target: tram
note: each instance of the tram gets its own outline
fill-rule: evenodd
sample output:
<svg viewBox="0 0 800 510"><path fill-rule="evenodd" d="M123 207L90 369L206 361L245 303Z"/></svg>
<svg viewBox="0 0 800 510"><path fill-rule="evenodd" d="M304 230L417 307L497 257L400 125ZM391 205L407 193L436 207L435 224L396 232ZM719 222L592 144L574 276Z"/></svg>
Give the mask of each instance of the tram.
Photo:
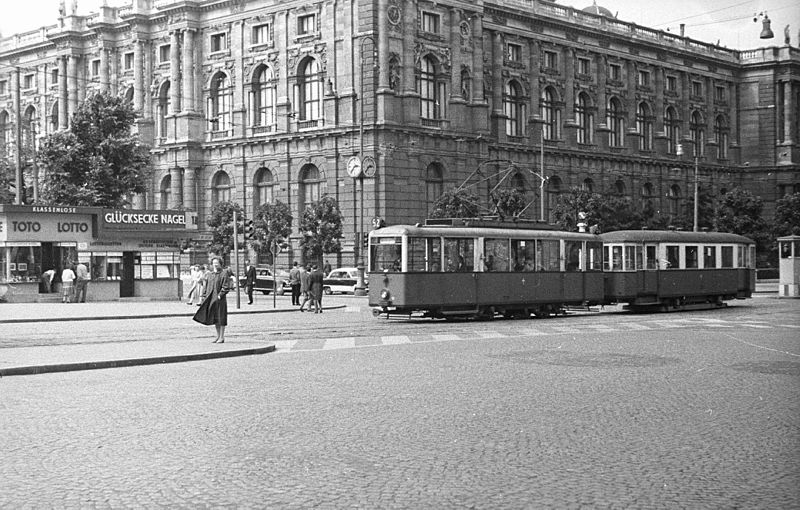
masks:
<svg viewBox="0 0 800 510"><path fill-rule="evenodd" d="M676 310L723 306L726 300L750 297L755 285L755 244L747 238L732 234L667 231L620 231L600 235L559 231L543 224L506 223L477 220L430 220L424 225L395 225L372 231L369 237L368 267L370 283L369 302L375 316L408 315L416 314L432 318L492 318L498 315L515 318L542 317L564 313L568 307L621 303L639 311Z"/></svg>
<svg viewBox="0 0 800 510"><path fill-rule="evenodd" d="M439 318L469 317L476 318L492 318L497 314L509 317L545 316L562 313L566 306L599 304L604 301L604 275L602 269L602 243L596 235L561 231L499 222L448 220L422 226L400 225L381 228L370 233L368 265L370 274L369 302L376 315L421 313L424 317Z"/></svg>
<svg viewBox="0 0 800 510"><path fill-rule="evenodd" d="M740 235L711 232L657 231L638 230L634 231L618 231L600 234L604 247L605 298L608 303L627 303L627 307L635 311L665 311L723 307L726 300L750 298L755 288L755 243L751 240Z"/></svg>

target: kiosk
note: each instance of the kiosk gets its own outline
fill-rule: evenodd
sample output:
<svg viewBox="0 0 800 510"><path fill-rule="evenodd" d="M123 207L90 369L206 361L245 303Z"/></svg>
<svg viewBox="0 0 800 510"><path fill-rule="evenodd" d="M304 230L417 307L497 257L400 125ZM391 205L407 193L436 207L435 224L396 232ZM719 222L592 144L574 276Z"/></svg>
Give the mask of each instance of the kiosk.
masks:
<svg viewBox="0 0 800 510"><path fill-rule="evenodd" d="M778 297L800 297L800 236L795 235L793 236L787 236L778 238L779 260L779 274Z"/></svg>

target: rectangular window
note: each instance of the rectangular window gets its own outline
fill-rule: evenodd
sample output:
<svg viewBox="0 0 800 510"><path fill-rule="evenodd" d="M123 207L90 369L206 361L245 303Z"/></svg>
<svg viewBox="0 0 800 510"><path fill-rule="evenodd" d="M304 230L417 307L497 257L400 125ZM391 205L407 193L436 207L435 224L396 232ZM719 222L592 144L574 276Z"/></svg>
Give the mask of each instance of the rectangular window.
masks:
<svg viewBox="0 0 800 510"><path fill-rule="evenodd" d="M610 64L609 67L609 75L610 79L616 81L620 81L621 79L621 66L618 64Z"/></svg>
<svg viewBox="0 0 800 510"><path fill-rule="evenodd" d="M666 246L666 265L665 269L680 269L680 254L679 246L672 245L670 246Z"/></svg>
<svg viewBox="0 0 800 510"><path fill-rule="evenodd" d="M559 241L549 240L537 241L537 270L550 271L560 271L560 245Z"/></svg>
<svg viewBox="0 0 800 510"><path fill-rule="evenodd" d="M583 243L579 241L565 241L565 249L566 253L565 262L565 270L568 272L576 272L582 270Z"/></svg>
<svg viewBox="0 0 800 510"><path fill-rule="evenodd" d="M35 74L27 74L23 76L22 84L22 88L27 90L28 89L32 89L36 87L36 85Z"/></svg>
<svg viewBox="0 0 800 510"><path fill-rule="evenodd" d="M54 84L58 84L59 78L59 72L57 68L51 70L51 83Z"/></svg>
<svg viewBox="0 0 800 510"><path fill-rule="evenodd" d="M726 88L723 86L716 86L715 91L715 100L718 101L722 102L726 101Z"/></svg>
<svg viewBox="0 0 800 510"><path fill-rule="evenodd" d="M517 44L509 43L507 46L507 55L508 61L515 62L520 62L522 59L522 47Z"/></svg>
<svg viewBox="0 0 800 510"><path fill-rule="evenodd" d="M253 45L270 43L272 40L272 35L271 24L261 24L263 25L254 26L252 29L251 45L252 43Z"/></svg>
<svg viewBox="0 0 800 510"><path fill-rule="evenodd" d="M508 239L485 239L484 243L483 264L483 271L490 272L504 272L509 271L510 263L509 244Z"/></svg>
<svg viewBox="0 0 800 510"><path fill-rule="evenodd" d="M726 268L730 268L734 267L733 262L733 246L723 246L721 249L721 267Z"/></svg>
<svg viewBox="0 0 800 510"><path fill-rule="evenodd" d="M412 272L441 272L441 238L409 238L408 265L407 271ZM390 261L384 255L383 259L385 267L376 270L385 270L396 265L396 261ZM395 269L388 269L392 271Z"/></svg>
<svg viewBox="0 0 800 510"><path fill-rule="evenodd" d="M100 75L100 63L101 63L99 59L98 59L91 61L91 75L92 77L96 77Z"/></svg>
<svg viewBox="0 0 800 510"><path fill-rule="evenodd" d="M4 81L0 81L0 95L4 95L8 94L8 86L7 81L3 80Z"/></svg>
<svg viewBox="0 0 800 510"><path fill-rule="evenodd" d="M316 14L306 14L298 17L298 35L304 35L311 34L316 32Z"/></svg>
<svg viewBox="0 0 800 510"><path fill-rule="evenodd" d="M158 56L159 54L159 63L166 63L170 61L170 44L167 44L159 46Z"/></svg>
<svg viewBox="0 0 800 510"><path fill-rule="evenodd" d="M636 261L637 251L636 246L624 246L624 269L627 271L634 271L637 267Z"/></svg>
<svg viewBox="0 0 800 510"><path fill-rule="evenodd" d="M429 33L438 34L440 31L440 17L437 13L422 12L422 30Z"/></svg>
<svg viewBox="0 0 800 510"><path fill-rule="evenodd" d="M704 268L716 268L716 246L703 246L704 260Z"/></svg>
<svg viewBox="0 0 800 510"><path fill-rule="evenodd" d="M656 246L646 246L645 248L646 266L645 266L647 270L654 270L658 267L656 251Z"/></svg>
<svg viewBox="0 0 800 510"><path fill-rule="evenodd" d="M674 76L667 76L666 83L666 89L667 91L676 92L677 90L677 78Z"/></svg>
<svg viewBox="0 0 800 510"><path fill-rule="evenodd" d="M599 242L588 242L586 246L587 246L587 270L602 270L602 251L603 245Z"/></svg>
<svg viewBox="0 0 800 510"><path fill-rule="evenodd" d="M511 258L512 267L514 271L534 272L536 269L536 259L535 242L532 240L511 240Z"/></svg>
<svg viewBox="0 0 800 510"><path fill-rule="evenodd" d="M590 59L586 58L578 58L578 74L589 75L591 74L591 63Z"/></svg>
<svg viewBox="0 0 800 510"><path fill-rule="evenodd" d="M650 72L648 71L640 70L637 75L637 85L643 87L650 87Z"/></svg>
<svg viewBox="0 0 800 510"><path fill-rule="evenodd" d="M618 271L623 269L623 246L612 246L609 260L611 270L616 270Z"/></svg>
<svg viewBox="0 0 800 510"><path fill-rule="evenodd" d="M123 57L123 66L124 70L128 71L133 69L134 65L134 53L132 52L128 52L130 53L125 53Z"/></svg>
<svg viewBox="0 0 800 510"><path fill-rule="evenodd" d="M557 52L549 51L544 51L544 68L549 69L554 71L558 69L558 56Z"/></svg>
<svg viewBox="0 0 800 510"><path fill-rule="evenodd" d="M374 272L382 272L386 270L392 271L396 271L395 266L396 260L401 262L402 246L402 241L400 237L373 237L370 242L370 270ZM412 269L410 261L409 269L411 272L418 269ZM419 239L421 242L425 239Z"/></svg>
<svg viewBox="0 0 800 510"><path fill-rule="evenodd" d="M227 49L227 37L225 33L220 33L211 35L210 42L210 49L211 53L223 51Z"/></svg>
<svg viewBox="0 0 800 510"><path fill-rule="evenodd" d="M692 95L695 96L702 96L703 90L702 83L699 81L692 81Z"/></svg>
<svg viewBox="0 0 800 510"><path fill-rule="evenodd" d="M689 269L692 268L698 268L698 246L685 246L685 268Z"/></svg>
<svg viewBox="0 0 800 510"><path fill-rule="evenodd" d="M445 238L444 243L445 271L450 272L472 272L474 269L474 239Z"/></svg>

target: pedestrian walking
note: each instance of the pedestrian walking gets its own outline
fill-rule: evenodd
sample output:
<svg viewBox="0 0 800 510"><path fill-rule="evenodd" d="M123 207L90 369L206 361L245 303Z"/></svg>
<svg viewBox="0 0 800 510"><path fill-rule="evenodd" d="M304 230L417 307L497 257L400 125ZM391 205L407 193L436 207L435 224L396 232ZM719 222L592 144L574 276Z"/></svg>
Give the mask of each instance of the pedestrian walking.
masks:
<svg viewBox="0 0 800 510"><path fill-rule="evenodd" d="M323 274L326 278L329 275L332 270L331 264L326 259L323 268Z"/></svg>
<svg viewBox="0 0 800 510"><path fill-rule="evenodd" d="M63 270L61 274L62 288L62 303L71 303L73 295L73 283L76 277L74 272L68 264Z"/></svg>
<svg viewBox="0 0 800 510"><path fill-rule="evenodd" d="M306 267L300 266L300 289L301 295L303 300L300 306L300 311L304 313L305 304L311 300L310 289L310 270L309 272L310 267Z"/></svg>
<svg viewBox="0 0 800 510"><path fill-rule="evenodd" d="M75 301L81 303L86 303L86 298L88 285L90 278L87 266L80 261L76 267L75 276L76 274L75 285Z"/></svg>
<svg viewBox="0 0 800 510"><path fill-rule="evenodd" d="M324 276L316 264L312 266L312 271L309 277L310 285L310 292L313 305L315 309L315 313L322 313L321 303L323 291L323 282Z"/></svg>
<svg viewBox="0 0 800 510"><path fill-rule="evenodd" d="M188 305L193 305L196 301L198 304L201 302L202 290L200 281L203 275L198 265L195 264L190 267L190 275L191 285L187 295Z"/></svg>
<svg viewBox="0 0 800 510"><path fill-rule="evenodd" d="M252 266L250 260L245 260L245 287L248 298L249 299L248 304L253 304L253 292L256 281L256 270L254 266ZM276 282L273 280L273 284Z"/></svg>
<svg viewBox="0 0 800 510"><path fill-rule="evenodd" d="M227 269L222 267L222 261L220 257L214 257L211 262L212 270L206 275L204 299L193 318L193 320L205 325L214 325L217 335L213 343L224 343L224 335L228 317L226 296L230 289L231 272Z"/></svg>
<svg viewBox="0 0 800 510"><path fill-rule="evenodd" d="M292 305L300 306L300 268L297 266L299 265L297 261L295 261L289 273L289 282L291 290Z"/></svg>

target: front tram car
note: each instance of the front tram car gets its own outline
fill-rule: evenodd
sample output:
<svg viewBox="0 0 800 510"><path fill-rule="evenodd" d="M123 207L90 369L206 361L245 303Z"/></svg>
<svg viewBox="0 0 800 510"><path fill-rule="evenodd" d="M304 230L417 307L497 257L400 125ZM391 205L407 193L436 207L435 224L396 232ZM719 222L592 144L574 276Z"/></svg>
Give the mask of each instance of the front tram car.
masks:
<svg viewBox="0 0 800 510"><path fill-rule="evenodd" d="M512 224L497 224L489 226L488 222L453 220L453 225L399 225L382 228L369 233L369 302L376 316L395 314L409 315L417 313L434 318L468 317L491 318L496 314L511 317L545 316L562 312L566 305L589 305L603 302L602 244L597 235L517 227Z"/></svg>
<svg viewBox="0 0 800 510"><path fill-rule="evenodd" d="M600 234L604 247L604 269L606 276L605 292L607 303L628 303L628 308L641 311L698 309L724 306L724 300L749 298L755 287L755 243L747 238L732 233L634 230Z"/></svg>

